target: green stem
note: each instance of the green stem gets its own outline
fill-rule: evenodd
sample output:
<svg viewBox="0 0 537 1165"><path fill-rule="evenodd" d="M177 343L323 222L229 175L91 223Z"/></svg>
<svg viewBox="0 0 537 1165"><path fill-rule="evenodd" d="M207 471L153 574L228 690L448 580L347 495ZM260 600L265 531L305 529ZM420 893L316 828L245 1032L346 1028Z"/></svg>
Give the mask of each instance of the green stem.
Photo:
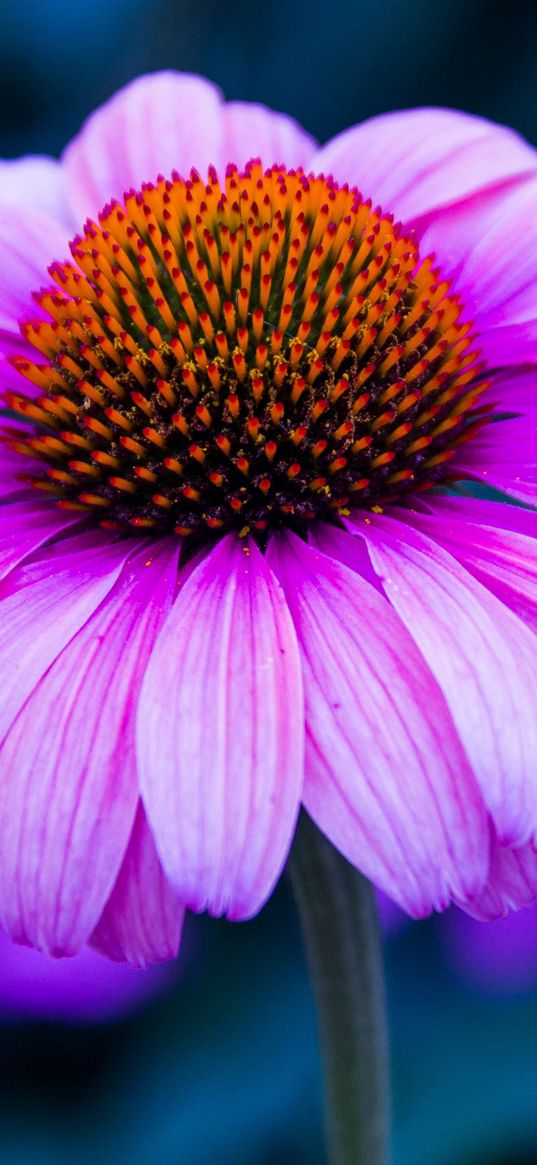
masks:
<svg viewBox="0 0 537 1165"><path fill-rule="evenodd" d="M326 1117L330 1165L387 1165L389 1092L388 1079L388 1048L381 939L374 893L371 884L338 853L303 812L289 863L289 870L298 907L317 1008L325 1073Z"/></svg>

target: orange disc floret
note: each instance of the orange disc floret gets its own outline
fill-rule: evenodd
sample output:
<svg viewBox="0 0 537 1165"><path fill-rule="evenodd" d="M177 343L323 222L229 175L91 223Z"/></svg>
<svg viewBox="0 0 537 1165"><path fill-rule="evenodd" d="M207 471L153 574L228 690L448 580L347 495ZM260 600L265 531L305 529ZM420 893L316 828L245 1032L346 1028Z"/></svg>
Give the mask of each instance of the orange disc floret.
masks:
<svg viewBox="0 0 537 1165"><path fill-rule="evenodd" d="M198 173L157 180L107 206L71 244L72 260L48 268L58 289L35 297L49 318L23 323L23 335L41 355L38 361L13 360L15 367L39 389L37 397L11 392L6 403L30 425L26 437L17 432L17 451L32 456L33 481L58 498L91 511L108 526L186 534L231 529L259 531L334 516L355 499L361 507L385 504L409 490L441 481L454 449L481 420L479 399L486 385L469 324L461 320L461 306L429 258L421 259L416 241L354 189L328 178L253 161L241 172L230 164L222 182L212 167L205 181Z"/></svg>

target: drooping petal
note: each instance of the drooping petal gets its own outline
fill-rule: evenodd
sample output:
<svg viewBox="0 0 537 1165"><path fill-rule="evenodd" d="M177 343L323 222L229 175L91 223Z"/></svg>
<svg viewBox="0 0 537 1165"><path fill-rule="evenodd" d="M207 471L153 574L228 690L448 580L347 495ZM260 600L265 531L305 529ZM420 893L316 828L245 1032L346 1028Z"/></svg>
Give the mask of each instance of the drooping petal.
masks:
<svg viewBox="0 0 537 1165"><path fill-rule="evenodd" d="M404 521L419 524L423 517L435 517L449 521L449 528L455 535L455 525L459 522L508 531L514 531L532 538L537 537L537 511L515 504L467 495L461 496L445 494L439 495L429 493L424 497L425 505L423 511L405 509L397 514L404 517Z"/></svg>
<svg viewBox="0 0 537 1165"><path fill-rule="evenodd" d="M381 579L385 593L410 632L441 687L502 842L509 844L523 844L532 836L537 837L537 721L534 713L537 699L537 639L516 616L437 543L403 521L373 514L353 527L366 539L373 565Z"/></svg>
<svg viewBox="0 0 537 1165"><path fill-rule="evenodd" d="M312 152L312 139L289 118L259 106L246 107L239 102L226 106L218 89L201 77L168 71L146 76L133 81L92 114L77 137L68 146L63 156L71 202L78 216L95 215L111 197L120 197L131 187L139 189L143 182L154 181L160 173L167 177L176 169L186 177L194 166L203 173L211 163L221 171L229 161L241 164L262 152L267 165L280 159L289 165L307 161Z"/></svg>
<svg viewBox="0 0 537 1165"><path fill-rule="evenodd" d="M54 954L73 954L85 943L96 924L114 884L128 842L138 802L134 742L134 719L137 696L145 664L176 587L178 542L164 539L157 547L145 545L127 561L113 590L42 676L10 728L0 750L0 921L14 938Z"/></svg>
<svg viewBox="0 0 537 1165"><path fill-rule="evenodd" d="M32 155L20 158L0 161L0 203L1 207L10 206L45 214L64 227L73 234L79 225L69 207L65 189L65 176L61 165L56 159L46 156Z"/></svg>
<svg viewBox="0 0 537 1165"><path fill-rule="evenodd" d="M169 71L141 77L131 82L90 115L79 133L63 152L62 163L66 172L68 193L75 212L82 219L87 215L94 215L113 197L121 197L129 188L139 189L143 182L154 181L159 172L168 177L173 169L190 171L191 166L202 168L213 162L219 139L221 97L216 87L201 78L187 74L180 75Z"/></svg>
<svg viewBox="0 0 537 1165"><path fill-rule="evenodd" d="M112 892L92 938L92 945L111 959L140 967L174 958L178 953L184 913L176 892L165 877L143 809L139 806L128 846Z"/></svg>
<svg viewBox="0 0 537 1165"><path fill-rule="evenodd" d="M295 826L303 777L304 716L301 678L296 639L280 587L257 548L229 535L190 573L161 632L145 676L139 706L137 741L142 796L164 868L187 906L237 919L252 916L267 898L282 870Z"/></svg>
<svg viewBox="0 0 537 1165"><path fill-rule="evenodd" d="M490 501L484 501L470 498L428 497L428 514L407 513L404 519L427 534L444 547L537 632L537 511Z"/></svg>
<svg viewBox="0 0 537 1165"><path fill-rule="evenodd" d="M418 916L446 905L451 895L461 893L461 886L480 888L487 872L487 833L484 807L439 688L410 637L386 599L357 574L306 545L293 534L272 539L268 556L283 584L298 635L304 674L307 734L304 804L315 821L344 855L409 912Z"/></svg>
<svg viewBox="0 0 537 1165"><path fill-rule="evenodd" d="M332 173L337 180L358 186L364 196L407 223L449 204L465 199L476 192L514 178L537 172L537 152L512 130L480 118L443 108L423 108L379 115L344 132L325 145L313 156L311 168Z"/></svg>
<svg viewBox="0 0 537 1165"><path fill-rule="evenodd" d="M537 900L537 852L533 844L529 843L517 848L501 846L493 830L491 830L491 851L489 877L481 893L469 899L463 900L459 903L466 912L476 918L486 921L492 920L506 915L509 910L530 906Z"/></svg>
<svg viewBox="0 0 537 1165"><path fill-rule="evenodd" d="M108 543L104 538L91 534L65 539L59 547L52 543L33 561L13 569L0 585L0 656L4 676L9 676L9 684L0 684L0 742L5 735L12 721L40 679L65 646L83 625L112 587L132 549L127 542Z"/></svg>
<svg viewBox="0 0 537 1165"><path fill-rule="evenodd" d="M487 424L469 441L461 447L451 464L458 473L492 487L530 505L535 505L537 498L537 408L531 414Z"/></svg>
<svg viewBox="0 0 537 1165"><path fill-rule="evenodd" d="M62 510L53 505L36 501L35 497L30 500L19 501L0 507L0 579L4 578L14 567L40 546L70 526L80 521L80 514L72 511Z"/></svg>

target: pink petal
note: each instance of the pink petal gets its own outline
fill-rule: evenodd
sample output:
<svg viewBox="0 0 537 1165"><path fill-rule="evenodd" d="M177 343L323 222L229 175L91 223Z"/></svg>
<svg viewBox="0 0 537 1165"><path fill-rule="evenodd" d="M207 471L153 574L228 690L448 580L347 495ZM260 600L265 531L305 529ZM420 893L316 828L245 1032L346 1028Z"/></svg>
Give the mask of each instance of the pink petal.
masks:
<svg viewBox="0 0 537 1165"><path fill-rule="evenodd" d="M483 119L448 109L424 108L390 113L375 117L342 133L318 151L310 163L313 170L331 172L338 181L358 186L364 195L406 222L472 195L476 192L518 176L537 172L537 152L513 131Z"/></svg>
<svg viewBox="0 0 537 1165"><path fill-rule="evenodd" d="M497 412L502 413L510 413L531 414L537 412L537 372L533 369L511 367L507 369L505 373L494 378L486 394L486 401L493 403ZM536 320L535 335L537 340L537 318ZM509 331L511 329L502 329L502 332Z"/></svg>
<svg viewBox="0 0 537 1165"><path fill-rule="evenodd" d="M113 585L132 549L132 543L120 542L112 543L94 534L64 540L56 546L52 544L33 561L14 569L0 585L0 658L4 675L9 676L9 684L0 685L0 742L5 735L11 723L37 683L59 654L95 610Z"/></svg>
<svg viewBox="0 0 537 1165"><path fill-rule="evenodd" d="M419 523L422 517L428 516L448 519L452 526L459 521L484 526L518 532L532 538L537 537L537 512L519 505L472 496L436 495L429 493L426 499L426 513L418 513L412 509L401 511L405 522Z"/></svg>
<svg viewBox="0 0 537 1165"><path fill-rule="evenodd" d="M121 197L131 186L138 190L144 181L154 181L159 172L168 177L173 169L189 171L192 165L202 169L214 161L220 138L220 93L213 85L198 77L169 71L145 76L132 81L92 114L66 149L62 159L66 174L68 194L74 210L81 220L87 215L94 215L113 197Z"/></svg>
<svg viewBox="0 0 537 1165"><path fill-rule="evenodd" d="M451 464L458 473L499 490L530 505L535 505L537 498L537 408L524 416L488 424L470 441L462 447Z"/></svg>
<svg viewBox="0 0 537 1165"><path fill-rule="evenodd" d="M130 840L113 890L92 938L92 945L113 960L141 967L174 958L178 952L184 915L184 910L163 872L143 810L139 805Z"/></svg>
<svg viewBox="0 0 537 1165"><path fill-rule="evenodd" d="M537 697L537 640L518 618L433 540L395 519L371 514L366 521L353 526L366 540L373 565L392 604L404 622L439 683L502 841L509 844L521 844L537 834L537 723L535 712Z"/></svg>
<svg viewBox="0 0 537 1165"><path fill-rule="evenodd" d="M193 166L203 173L211 163L222 172L229 161L242 164L252 157L272 150L277 155L264 158L268 164L280 159L292 165L308 159L312 152L313 142L291 119L258 106L248 107L236 102L226 107L218 89L201 77L168 71L142 77L132 82L91 115L79 134L66 149L63 158L71 202L79 218L96 214L111 197L120 197L131 187L138 189L144 181L154 181L160 172L167 177L175 169L187 176Z"/></svg>
<svg viewBox="0 0 537 1165"><path fill-rule="evenodd" d="M408 514L406 520L444 547L537 632L537 512L490 501L478 501L471 498L455 499L438 497L427 499L432 512L426 515Z"/></svg>
<svg viewBox="0 0 537 1165"><path fill-rule="evenodd" d="M489 368L496 369L505 366L522 366L535 360L537 349L537 320L528 320L523 323L517 324L503 324L497 327L489 328L485 334L484 345Z"/></svg>
<svg viewBox="0 0 537 1165"><path fill-rule="evenodd" d="M302 655L306 708L307 738L304 804L314 820L345 856L410 913L418 916L446 905L452 894L471 893L483 884L487 866L487 833L484 807L439 689L410 637L385 598L357 574L306 545L293 534L272 539L268 557L282 581L297 632Z"/></svg>
<svg viewBox="0 0 537 1165"><path fill-rule="evenodd" d="M54 954L73 954L82 946L97 923L114 883L130 834L138 800L134 745L134 717L138 690L151 648L174 593L177 575L177 540L164 540L157 545L142 545L127 563L108 597L55 660L28 698L8 732L0 752L0 920L14 938Z"/></svg>
<svg viewBox="0 0 537 1165"><path fill-rule="evenodd" d="M219 165L222 171L229 162L235 162L239 167L254 157L260 157L266 166L276 163L284 164L288 169L297 166L308 167L317 146L316 141L292 118L284 114L275 112L265 106L241 102L232 102L223 106L222 133L219 152Z"/></svg>
<svg viewBox="0 0 537 1165"><path fill-rule="evenodd" d="M7 333L7 339L13 336L20 347L19 323L25 320L36 318L45 314L32 299L32 292L52 284L46 268L54 259L63 260L68 254L69 231L44 213L15 206L1 207L0 222L0 262L2 273L0 284L0 331ZM0 348L4 352L6 347L0 343Z"/></svg>
<svg viewBox="0 0 537 1165"><path fill-rule="evenodd" d="M530 906L537 900L537 853L531 842L518 848L512 848L501 845L491 830L491 853L489 878L481 893L459 903L466 912L476 918L486 921L505 916L509 910Z"/></svg>
<svg viewBox="0 0 537 1165"><path fill-rule="evenodd" d="M434 252L444 272L455 278L455 287L462 297L468 314L474 319L479 332L479 341L489 362L497 355L503 328L517 327L517 340L525 337L525 348L532 340L531 359L537 359L535 280L537 268L537 223L535 213L537 198L537 175L507 186L476 195L463 204L454 206L434 216L419 228L421 253ZM513 364L528 358L528 351L522 356L518 345L514 345L510 354L507 350L501 363Z"/></svg>
<svg viewBox="0 0 537 1165"><path fill-rule="evenodd" d="M61 165L56 159L45 156L27 156L22 158L0 161L0 203L2 207L11 206L21 209L39 212L45 214L62 226L73 234L79 225L70 210L66 195L64 173Z"/></svg>
<svg viewBox="0 0 537 1165"><path fill-rule="evenodd" d="M224 538L187 578L156 645L143 684L139 707L137 740L142 795L164 869L187 906L238 919L252 916L269 896L285 862L295 825L303 777L304 712L298 650L290 617L279 586L256 547L231 536Z"/></svg>
<svg viewBox="0 0 537 1165"><path fill-rule="evenodd" d="M40 546L53 538L63 530L80 521L80 514L59 509L58 507L32 499L20 501L0 507L0 579L4 578L14 567Z"/></svg>

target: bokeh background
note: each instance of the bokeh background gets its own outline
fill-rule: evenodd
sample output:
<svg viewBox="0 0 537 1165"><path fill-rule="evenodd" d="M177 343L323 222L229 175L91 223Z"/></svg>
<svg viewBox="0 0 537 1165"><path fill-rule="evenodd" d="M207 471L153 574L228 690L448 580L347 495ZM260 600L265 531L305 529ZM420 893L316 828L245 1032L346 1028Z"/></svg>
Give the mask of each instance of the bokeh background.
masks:
<svg viewBox="0 0 537 1165"><path fill-rule="evenodd" d="M0 1161L13 1165L299 1165L324 1165L321 1131L321 1084L313 1006L292 901L284 881L260 918L243 927L191 918L178 964L152 975L108 967L96 955L73 963L69 972L32 953L0 947ZM93 107L138 73L167 67L202 72L220 84L228 96L260 101L293 114L321 140L374 113L420 104L447 104L512 124L537 145L537 7L532 0L518 0L496 7L487 0L329 0L228 1L210 0L69 0L3 0L0 45L0 156L59 151ZM537 915L534 910L486 928L455 914L411 925L383 904L393 1061L394 1165L534 1165L537 1161Z"/></svg>

